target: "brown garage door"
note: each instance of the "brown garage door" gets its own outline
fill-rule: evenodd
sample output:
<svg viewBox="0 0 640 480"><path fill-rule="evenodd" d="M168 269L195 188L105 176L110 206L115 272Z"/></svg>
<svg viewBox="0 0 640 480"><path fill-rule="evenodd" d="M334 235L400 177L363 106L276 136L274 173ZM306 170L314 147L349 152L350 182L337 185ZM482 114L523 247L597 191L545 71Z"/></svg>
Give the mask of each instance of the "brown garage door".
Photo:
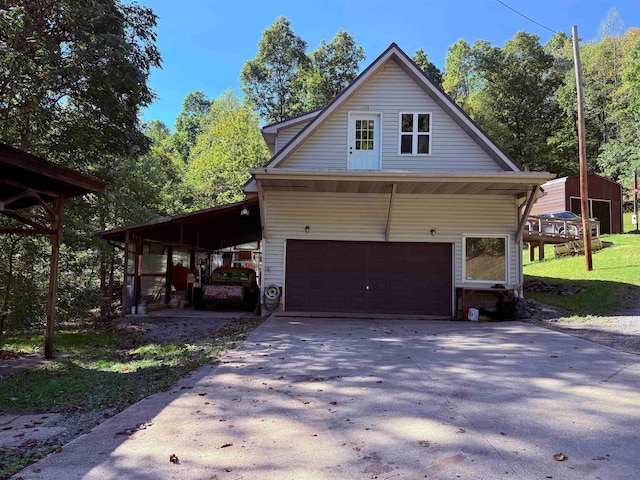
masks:
<svg viewBox="0 0 640 480"><path fill-rule="evenodd" d="M445 243L351 242L287 240L286 256L285 307L287 311L419 314L424 315L451 315L452 303L452 244Z"/></svg>

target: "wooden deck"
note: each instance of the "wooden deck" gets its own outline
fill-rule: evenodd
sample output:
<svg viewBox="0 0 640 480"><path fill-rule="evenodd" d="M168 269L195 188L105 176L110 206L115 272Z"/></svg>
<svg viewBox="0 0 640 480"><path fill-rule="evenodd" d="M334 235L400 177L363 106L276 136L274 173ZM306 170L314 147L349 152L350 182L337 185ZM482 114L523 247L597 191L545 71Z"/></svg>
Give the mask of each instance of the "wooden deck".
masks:
<svg viewBox="0 0 640 480"><path fill-rule="evenodd" d="M582 219L571 220L542 216L532 215L527 218L523 235L523 241L529 243L529 253L531 262L535 260L535 248L539 248L539 260L544 260L544 246L546 243L555 244L561 244L578 241L582 240ZM592 238L600 238L600 221L590 219L587 226L592 233Z"/></svg>

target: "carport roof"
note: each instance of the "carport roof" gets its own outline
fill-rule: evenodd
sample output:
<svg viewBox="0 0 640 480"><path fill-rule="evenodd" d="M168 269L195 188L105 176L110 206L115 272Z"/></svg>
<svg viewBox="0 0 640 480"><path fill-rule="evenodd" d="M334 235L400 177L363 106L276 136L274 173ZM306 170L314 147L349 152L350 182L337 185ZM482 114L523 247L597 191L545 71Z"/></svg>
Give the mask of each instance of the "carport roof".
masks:
<svg viewBox="0 0 640 480"><path fill-rule="evenodd" d="M261 227L258 198L251 198L240 202L224 205L171 217L158 218L141 224L122 227L99 233L99 236L106 240L124 243L127 231L132 236L141 236L146 240L179 245L188 245L213 251L223 248L258 240L261 238ZM240 214L245 207L249 211L248 215Z"/></svg>
<svg viewBox="0 0 640 480"><path fill-rule="evenodd" d="M16 210L37 205L41 205L41 201L49 202L58 197L70 198L88 193L105 191L105 183L99 179L50 162L40 157L28 153L0 142L0 203L0 207Z"/></svg>

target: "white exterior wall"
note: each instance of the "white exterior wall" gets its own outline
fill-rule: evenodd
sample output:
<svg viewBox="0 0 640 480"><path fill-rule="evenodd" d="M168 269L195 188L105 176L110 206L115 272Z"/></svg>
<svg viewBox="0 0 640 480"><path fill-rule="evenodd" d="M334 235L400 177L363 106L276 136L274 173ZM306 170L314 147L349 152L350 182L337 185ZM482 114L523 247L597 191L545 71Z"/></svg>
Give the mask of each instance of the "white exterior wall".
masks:
<svg viewBox="0 0 640 480"><path fill-rule="evenodd" d="M390 194L358 194L265 192L267 238L263 240L264 256L262 287L271 284L284 286L285 240L290 239L353 241L385 241L385 235ZM463 234L509 234L508 251L508 281L506 286L516 286L520 281L520 271L517 267L520 256L514 238L516 226L516 202L511 196L467 195L395 195L390 241L454 243L455 247L454 265L455 269L454 286L462 286ZM438 233L433 237L429 233L435 227ZM309 233L305 233L305 226L311 227Z"/></svg>
<svg viewBox="0 0 640 480"><path fill-rule="evenodd" d="M279 130L276 137L275 146L275 150L274 154L280 150L296 135L309 123L307 120L306 122L302 122L284 129Z"/></svg>
<svg viewBox="0 0 640 480"><path fill-rule="evenodd" d="M322 170L347 168L347 120L349 111L382 113L382 140L381 149L383 170L401 170L431 172L444 171L489 172L504 171L501 167L470 137L393 61L390 61L342 106L279 167L288 168ZM398 154L400 112L430 112L432 116L432 131L431 156L402 156ZM286 142L276 144L283 146Z"/></svg>

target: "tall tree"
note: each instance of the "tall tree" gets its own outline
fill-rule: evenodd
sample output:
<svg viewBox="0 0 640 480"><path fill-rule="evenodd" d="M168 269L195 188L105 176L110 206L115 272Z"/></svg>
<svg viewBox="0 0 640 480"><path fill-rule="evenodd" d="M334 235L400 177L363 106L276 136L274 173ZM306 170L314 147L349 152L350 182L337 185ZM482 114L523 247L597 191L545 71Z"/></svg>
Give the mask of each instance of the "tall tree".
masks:
<svg viewBox="0 0 640 480"><path fill-rule="evenodd" d="M306 42L292 31L290 21L281 15L270 27L263 31L262 37L258 45L259 49L256 57L244 63L240 77L242 84L241 88L248 100L257 111L262 119L267 122L278 122L302 112L304 108L302 90L303 83L301 73L307 65Z"/></svg>
<svg viewBox="0 0 640 480"><path fill-rule="evenodd" d="M188 163L189 151L195 145L197 136L201 133L201 124L203 117L207 114L211 107L211 100L207 98L202 91L195 91L187 95L183 102L183 107L175 122L175 130L172 140L184 163Z"/></svg>
<svg viewBox="0 0 640 480"><path fill-rule="evenodd" d="M416 51L412 57L413 61L421 68L430 79L438 85L442 87L443 79L443 75L439 68L429 61L427 53L421 48Z"/></svg>
<svg viewBox="0 0 640 480"><path fill-rule="evenodd" d="M352 36L341 29L328 44L323 39L319 47L309 55L309 68L303 73L305 82L306 106L308 110L324 107L346 87L358 74L360 62L366 58L363 47L357 45Z"/></svg>
<svg viewBox="0 0 640 480"><path fill-rule="evenodd" d="M148 190L133 198L137 179L148 180L136 162L150 144L138 119L140 110L155 98L147 83L151 67L160 67L160 56L155 44L156 17L150 9L117 0L95 0L88 2L77 0L6 0L0 10L0 139L55 161L98 176L108 183L108 195L68 201L65 215L64 251L72 251L73 255L62 255L59 290L61 300L82 298L81 291L87 284L78 281L77 268L83 269L93 289L96 285L96 276L103 285L107 270L97 266L113 262L113 255L93 235L97 231L151 216L153 211L144 205ZM14 258L27 259L35 265L46 265L48 250L43 238L18 243ZM14 275L12 289L35 283L38 291L46 292L45 279L32 270L23 270L33 279L29 282ZM17 312L28 311L16 304L21 299L37 298L13 289L10 317L15 318ZM33 319L41 312L29 312ZM33 306L41 306L42 302L32 301Z"/></svg>
<svg viewBox="0 0 640 480"><path fill-rule="evenodd" d="M468 43L461 39L448 48L447 54L445 60L445 71L442 84L444 91L459 105L465 109L471 96L477 89L478 85L477 78L474 71L474 60L472 54L472 50Z"/></svg>
<svg viewBox="0 0 640 480"><path fill-rule="evenodd" d="M152 101L153 95L146 83L151 67L160 66L160 55L154 44L156 17L151 10L134 4L123 5L119 0L96 0L88 3L78 0L6 0L0 12L0 121L0 132L5 140L37 153L46 153L54 142L67 142L72 130L77 140L80 135L75 127L81 117L83 122L81 140L111 151L120 151L144 144L144 138L137 125L137 112ZM52 123L56 123L56 135L50 136Z"/></svg>
<svg viewBox="0 0 640 480"><path fill-rule="evenodd" d="M263 165L270 156L260 133L259 119L250 107L240 102L230 90L213 102L211 110L203 119L202 132L197 138L196 145L192 150L190 167L186 175L186 189L191 197L188 201L193 209L204 208L240 200L244 197L242 187L250 177L249 169Z"/></svg>
<svg viewBox="0 0 640 480"><path fill-rule="evenodd" d="M555 60L552 55L545 52L539 41L539 36L518 32L513 38L506 42L502 49L483 42L474 45L475 68L482 80L482 94L479 98L478 107L487 113L483 121L477 120L509 155L529 170L543 170L547 168L550 154L547 140L553 129L552 120L559 109L552 96L561 82L553 69Z"/></svg>
<svg viewBox="0 0 640 480"><path fill-rule="evenodd" d="M620 181L627 185L631 185L634 170L640 170L640 106L640 30L634 28L627 31L620 43L621 57L619 67L623 70L620 79L621 84L615 91L615 99L612 103L614 108L611 115L615 118L617 127L615 138L611 138L602 145L597 161L598 168L605 174L615 180Z"/></svg>

